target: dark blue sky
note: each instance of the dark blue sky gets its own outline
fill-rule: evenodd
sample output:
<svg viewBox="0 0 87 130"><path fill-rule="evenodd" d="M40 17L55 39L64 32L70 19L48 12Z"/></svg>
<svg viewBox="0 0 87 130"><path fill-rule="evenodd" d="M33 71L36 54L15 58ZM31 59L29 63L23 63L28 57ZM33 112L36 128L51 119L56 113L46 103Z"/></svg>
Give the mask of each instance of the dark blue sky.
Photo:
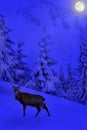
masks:
<svg viewBox="0 0 87 130"><path fill-rule="evenodd" d="M82 13L77 13L74 7L74 3L78 0L62 0L64 1L58 0L16 0L18 1L12 0L0 0L0 14L4 15L7 27L11 28L12 30L12 34L11 32L10 36L13 40L17 42L19 41L23 41L25 42L24 51L29 57L28 58L28 62L30 66L34 67L34 64L38 59L39 48L37 43L40 41L42 36L46 35L50 35L50 37L49 44L52 51L50 55L52 55L52 57L54 57L58 64L56 65L57 69L61 64L64 66L68 63L71 62L72 66L76 67L79 53L79 40L80 32L79 30L80 26L83 30L83 34L85 38L86 36L86 30L87 26L86 24L87 18L86 13L87 15L87 9Z"/></svg>

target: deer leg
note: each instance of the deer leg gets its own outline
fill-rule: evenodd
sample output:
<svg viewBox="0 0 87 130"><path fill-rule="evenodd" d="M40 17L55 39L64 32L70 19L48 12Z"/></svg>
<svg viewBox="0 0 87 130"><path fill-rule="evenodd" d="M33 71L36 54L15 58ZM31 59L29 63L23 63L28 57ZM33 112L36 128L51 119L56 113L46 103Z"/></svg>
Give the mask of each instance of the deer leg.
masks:
<svg viewBox="0 0 87 130"><path fill-rule="evenodd" d="M37 117L40 111L41 111L40 107L35 107L37 108L37 112L35 116Z"/></svg>
<svg viewBox="0 0 87 130"><path fill-rule="evenodd" d="M45 109L48 114L49 117L50 115L49 111L46 105L44 104L45 105L41 108Z"/></svg>
<svg viewBox="0 0 87 130"><path fill-rule="evenodd" d="M23 105L23 116L27 115L26 114L25 112L26 110L26 105Z"/></svg>

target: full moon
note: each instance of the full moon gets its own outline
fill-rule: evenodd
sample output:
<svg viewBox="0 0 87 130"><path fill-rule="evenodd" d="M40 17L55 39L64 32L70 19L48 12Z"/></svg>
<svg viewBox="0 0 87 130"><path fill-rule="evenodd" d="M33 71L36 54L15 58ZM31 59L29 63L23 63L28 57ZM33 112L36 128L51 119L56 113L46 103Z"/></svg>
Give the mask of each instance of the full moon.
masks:
<svg viewBox="0 0 87 130"><path fill-rule="evenodd" d="M85 9L85 4L86 3L82 2L79 1L75 3L75 7L76 11L81 12L83 12Z"/></svg>

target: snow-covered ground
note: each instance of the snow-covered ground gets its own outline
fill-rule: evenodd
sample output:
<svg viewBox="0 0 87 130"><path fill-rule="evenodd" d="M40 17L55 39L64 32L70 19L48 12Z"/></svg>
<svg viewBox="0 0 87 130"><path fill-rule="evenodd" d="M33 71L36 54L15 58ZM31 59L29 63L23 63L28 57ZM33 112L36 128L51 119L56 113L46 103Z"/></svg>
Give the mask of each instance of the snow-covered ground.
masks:
<svg viewBox="0 0 87 130"><path fill-rule="evenodd" d="M31 107L27 107L27 109L26 113L27 113L26 117L23 117L22 112L22 108L21 104L14 99L14 94L11 88L8 83L6 83L0 82L0 120L0 130L87 130L87 106L84 106L80 104L68 101L67 100L58 98L59 97L52 96L42 93L30 89L24 88L22 88L21 91L25 91L31 93L39 94L45 97L46 99L47 105L51 114L51 118L50 116L49 118L47 114L43 109L38 116L39 117L35 117L36 111L37 111L35 108Z"/></svg>

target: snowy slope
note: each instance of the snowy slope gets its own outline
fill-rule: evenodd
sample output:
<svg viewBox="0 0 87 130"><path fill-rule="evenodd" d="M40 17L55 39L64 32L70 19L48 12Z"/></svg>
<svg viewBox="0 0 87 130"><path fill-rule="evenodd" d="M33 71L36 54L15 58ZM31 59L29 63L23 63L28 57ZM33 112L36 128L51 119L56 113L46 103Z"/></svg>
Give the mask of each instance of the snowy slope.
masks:
<svg viewBox="0 0 87 130"><path fill-rule="evenodd" d="M48 117L46 112L43 109L40 113L38 117L34 117L35 113L36 113L36 109L31 107L28 107L27 110L27 116L25 117L22 116L22 107L19 102L17 102L14 98L14 96L11 87L6 83L0 82L1 86L0 87L0 104L1 102L0 109L0 130L37 130L87 130L87 107L79 104L62 99L61 99L57 97L48 95L29 89L22 88L21 92L22 91L24 91L32 93L39 94L45 97L46 99L47 105L49 108L51 115L51 117Z"/></svg>

